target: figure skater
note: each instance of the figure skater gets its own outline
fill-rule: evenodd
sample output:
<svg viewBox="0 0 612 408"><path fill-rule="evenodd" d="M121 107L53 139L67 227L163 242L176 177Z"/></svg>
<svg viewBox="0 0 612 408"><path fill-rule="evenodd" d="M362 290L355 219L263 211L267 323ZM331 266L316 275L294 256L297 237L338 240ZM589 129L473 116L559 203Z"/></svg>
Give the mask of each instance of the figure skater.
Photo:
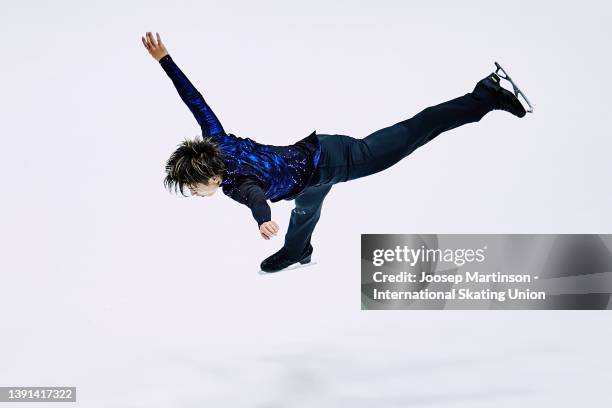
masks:
<svg viewBox="0 0 612 408"><path fill-rule="evenodd" d="M478 82L472 92L423 110L414 116L379 130L361 139L335 134L319 134L315 132L291 145L281 146L262 144L248 138L243 138L227 133L203 97L173 61L159 35L148 32L141 39L151 56L156 59L172 81L179 95L195 117L202 130L202 137L181 142L166 163L164 184L167 189L186 196L186 188L193 196L210 197L221 187L225 195L250 208L262 238L268 240L279 233L279 225L271 219L271 211L267 201L276 202L282 199L295 201L282 248L261 262L261 271L272 272L281 270L295 263L305 264L310 262L313 249L311 242L312 233L320 217L323 201L334 184L361 178L387 169L441 133L465 124L479 121L491 110L504 110L520 118L533 111L530 103L503 69L496 63L498 69ZM513 84L514 94L500 86L500 76ZM518 98L520 93L531 110L526 110Z"/></svg>

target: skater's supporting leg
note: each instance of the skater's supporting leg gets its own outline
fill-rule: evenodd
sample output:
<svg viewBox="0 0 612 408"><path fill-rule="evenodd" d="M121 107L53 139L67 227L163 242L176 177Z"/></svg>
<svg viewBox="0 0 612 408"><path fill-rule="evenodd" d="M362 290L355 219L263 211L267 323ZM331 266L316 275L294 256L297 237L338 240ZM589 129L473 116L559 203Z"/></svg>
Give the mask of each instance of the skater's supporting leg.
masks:
<svg viewBox="0 0 612 408"><path fill-rule="evenodd" d="M285 240L284 247L289 258L297 258L302 252L310 243L312 233L320 217L321 210L324 199L333 185L329 185L314 186L308 187L299 195L295 199L295 207L292 211L289 226L285 236Z"/></svg>

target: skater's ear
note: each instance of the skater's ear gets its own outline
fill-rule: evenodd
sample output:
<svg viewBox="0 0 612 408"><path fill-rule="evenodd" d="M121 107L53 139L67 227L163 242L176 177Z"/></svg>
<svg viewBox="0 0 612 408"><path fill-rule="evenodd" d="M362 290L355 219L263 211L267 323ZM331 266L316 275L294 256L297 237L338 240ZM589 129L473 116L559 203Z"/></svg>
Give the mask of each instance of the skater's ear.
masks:
<svg viewBox="0 0 612 408"><path fill-rule="evenodd" d="M214 175L210 180L211 183L216 185L218 186L220 185L222 181L222 177L219 175Z"/></svg>

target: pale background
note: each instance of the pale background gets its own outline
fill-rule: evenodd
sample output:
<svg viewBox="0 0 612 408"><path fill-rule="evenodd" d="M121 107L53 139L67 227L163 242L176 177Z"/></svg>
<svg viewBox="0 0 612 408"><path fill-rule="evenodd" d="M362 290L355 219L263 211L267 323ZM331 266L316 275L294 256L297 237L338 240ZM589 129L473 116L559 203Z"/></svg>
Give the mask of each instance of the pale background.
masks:
<svg viewBox="0 0 612 408"><path fill-rule="evenodd" d="M361 233L612 233L610 173L611 8L607 2L492 1L225 1L142 2L24 1L4 4L0 18L2 66L0 116L2 191L1 211L0 386L78 386L78 407L365 407L450 406L483 407L609 405L611 314L607 312L366 312L360 310L359 247ZM269 144L291 144L313 131L361 136L409 117L425 107L466 93L500 61L535 104L536 113L522 120L495 111L480 122L445 133L388 171L332 188L313 240L316 266L271 276L259 276L259 262L282 246L282 235L268 242L261 239L248 209L220 194L211 199L179 198L162 189L163 164L178 142L200 131L165 74L143 47L139 37L146 31L160 31L175 61L203 93L229 132ZM273 218L285 233L292 201L273 205Z"/></svg>

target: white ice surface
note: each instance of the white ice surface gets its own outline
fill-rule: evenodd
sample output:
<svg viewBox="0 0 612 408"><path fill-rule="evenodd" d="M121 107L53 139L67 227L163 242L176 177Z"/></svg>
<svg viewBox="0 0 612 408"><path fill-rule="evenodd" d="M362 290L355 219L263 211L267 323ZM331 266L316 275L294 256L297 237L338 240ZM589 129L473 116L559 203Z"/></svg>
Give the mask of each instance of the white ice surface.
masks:
<svg viewBox="0 0 612 408"><path fill-rule="evenodd" d="M359 243L361 233L611 233L610 148L611 9L608 2L303 1L12 2L1 7L2 62L0 116L2 195L0 217L0 386L77 386L79 407L402 407L435 406L480 407L609 406L611 312L450 311L436 312L360 311ZM501 112L443 135L384 173L334 187L326 200L321 220L313 238L315 266L272 276L258 275L259 262L281 246L292 203L277 203L271 208L282 235L268 242L261 239L248 210L223 196L183 199L162 190L163 163L179 141L199 131L162 70L143 48L139 36L147 30L159 30L176 62L203 93L229 132L270 144L290 144L313 131L361 136L411 116L425 107L468 92L499 61L533 102L536 114L521 121Z"/></svg>

